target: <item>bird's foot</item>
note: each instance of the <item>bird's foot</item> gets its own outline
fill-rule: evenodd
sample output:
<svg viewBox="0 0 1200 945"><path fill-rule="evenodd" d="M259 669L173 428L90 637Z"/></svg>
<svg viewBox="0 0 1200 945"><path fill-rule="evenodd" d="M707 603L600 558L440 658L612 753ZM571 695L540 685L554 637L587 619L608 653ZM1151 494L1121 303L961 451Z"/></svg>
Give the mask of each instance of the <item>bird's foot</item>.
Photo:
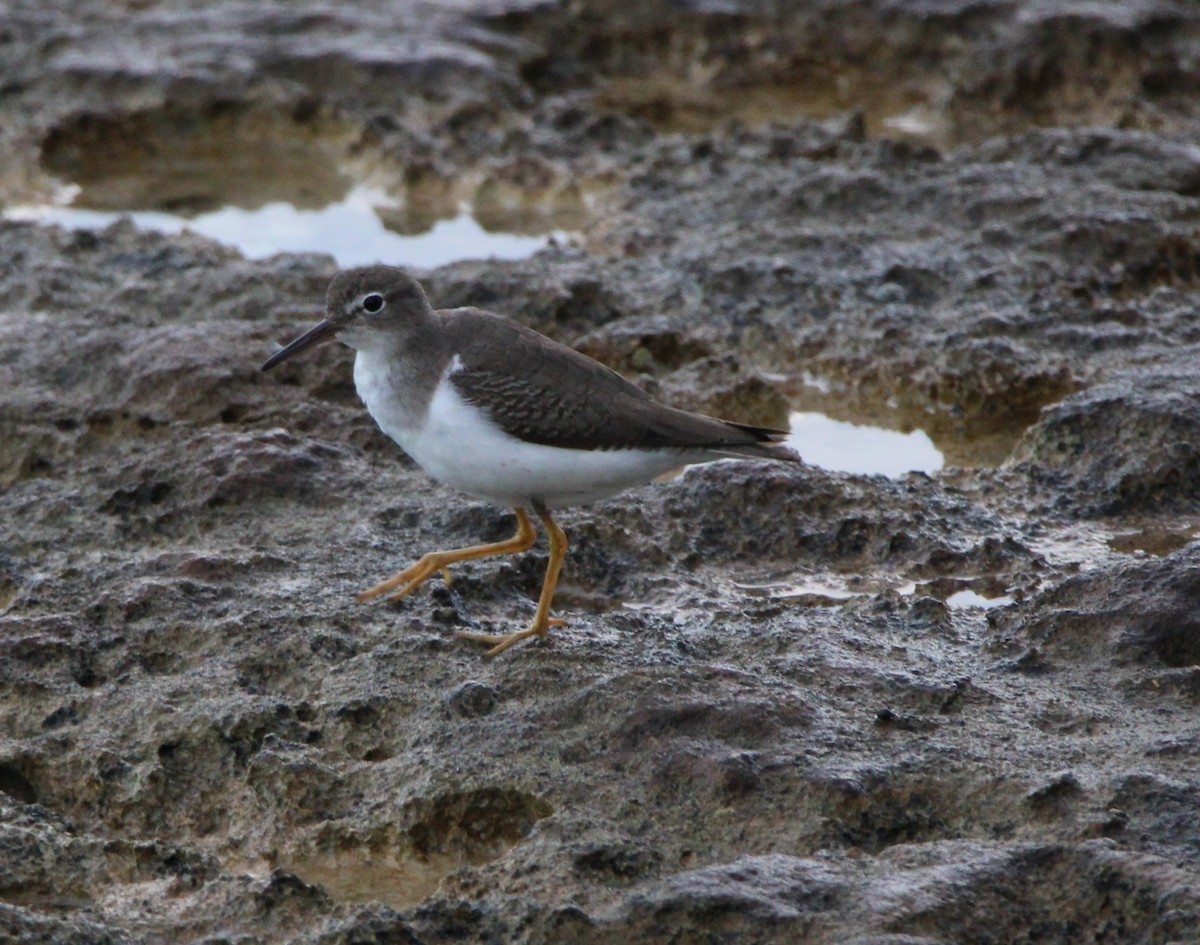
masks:
<svg viewBox="0 0 1200 945"><path fill-rule="evenodd" d="M518 507L516 511L518 528L513 537L504 541L428 553L423 556L414 564L390 578L356 595L359 601L366 601L394 591L388 600L396 601L408 595L436 572L440 571L447 585L451 583L449 566L459 562L526 551L532 546L535 540L535 531L524 509Z"/></svg>
<svg viewBox="0 0 1200 945"><path fill-rule="evenodd" d="M392 577L356 595L357 601L367 601L388 593L399 587L400 589L389 597L389 601L398 601L412 592L434 574L440 571L447 585L451 583L449 564L462 559L455 556L456 552L432 552L425 555L415 563Z"/></svg>
<svg viewBox="0 0 1200 945"><path fill-rule="evenodd" d="M565 626L566 622L559 618L546 618L539 627L537 619L527 629L507 634L490 634L465 631L459 631L456 635L460 638L487 645L491 647L485 655L489 657L496 656L522 641L534 636L545 636L551 626Z"/></svg>

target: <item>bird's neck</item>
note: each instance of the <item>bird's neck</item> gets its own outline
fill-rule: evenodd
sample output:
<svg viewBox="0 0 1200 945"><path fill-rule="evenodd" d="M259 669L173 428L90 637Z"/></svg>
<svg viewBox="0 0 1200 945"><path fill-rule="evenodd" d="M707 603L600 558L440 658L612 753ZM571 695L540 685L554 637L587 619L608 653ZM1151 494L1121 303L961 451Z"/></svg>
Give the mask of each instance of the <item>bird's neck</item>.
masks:
<svg viewBox="0 0 1200 945"><path fill-rule="evenodd" d="M432 395L446 368L447 360L436 343L439 335L435 332L418 334L378 333L369 338L359 339L354 367L354 378L356 389L368 411L384 431L403 446L406 440L424 425Z"/></svg>

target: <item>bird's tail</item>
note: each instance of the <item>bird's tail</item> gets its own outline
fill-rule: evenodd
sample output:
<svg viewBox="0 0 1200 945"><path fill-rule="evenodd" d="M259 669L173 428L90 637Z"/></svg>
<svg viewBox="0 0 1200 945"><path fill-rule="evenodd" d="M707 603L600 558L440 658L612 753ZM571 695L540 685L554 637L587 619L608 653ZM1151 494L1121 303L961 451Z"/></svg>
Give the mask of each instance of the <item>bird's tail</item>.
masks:
<svg viewBox="0 0 1200 945"><path fill-rule="evenodd" d="M731 457L764 458L790 462L802 462L801 456L782 442L789 436L787 431L724 420L725 425L756 438L751 442L724 444L715 451Z"/></svg>

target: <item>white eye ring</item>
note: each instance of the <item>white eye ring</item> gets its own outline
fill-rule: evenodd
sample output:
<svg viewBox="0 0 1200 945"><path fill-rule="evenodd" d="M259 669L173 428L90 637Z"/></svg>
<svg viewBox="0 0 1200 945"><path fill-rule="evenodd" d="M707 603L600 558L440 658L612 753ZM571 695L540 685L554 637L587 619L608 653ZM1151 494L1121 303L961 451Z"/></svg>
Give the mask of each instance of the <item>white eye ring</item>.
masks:
<svg viewBox="0 0 1200 945"><path fill-rule="evenodd" d="M370 314L378 313L385 306L385 299L380 293L372 293L367 295L362 299L361 304L363 310Z"/></svg>

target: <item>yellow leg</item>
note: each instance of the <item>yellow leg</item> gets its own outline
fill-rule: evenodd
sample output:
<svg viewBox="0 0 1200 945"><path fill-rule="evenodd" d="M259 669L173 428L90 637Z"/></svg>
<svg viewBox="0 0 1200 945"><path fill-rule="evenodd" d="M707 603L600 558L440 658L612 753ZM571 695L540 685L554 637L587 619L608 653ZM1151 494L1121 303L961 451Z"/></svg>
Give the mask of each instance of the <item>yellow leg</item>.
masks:
<svg viewBox="0 0 1200 945"><path fill-rule="evenodd" d="M448 566L455 563L479 558L523 552L533 546L536 538L535 530L525 510L518 507L516 511L518 523L517 533L508 540L444 551L437 551L426 554L415 563L391 578L380 583L357 595L357 600L366 601L390 592L400 586L399 591L391 595L390 600L398 600L409 594L435 573L441 571L449 584Z"/></svg>
<svg viewBox="0 0 1200 945"><path fill-rule="evenodd" d="M550 618L549 613L559 575L567 549L567 536L551 517L548 509L540 508L538 514L548 533L550 544L550 557L536 612L532 622L528 628L506 635L498 635L467 632L458 632L459 637L492 646L487 656L498 655L519 642L530 637L545 635L551 625L562 625L562 620Z"/></svg>

